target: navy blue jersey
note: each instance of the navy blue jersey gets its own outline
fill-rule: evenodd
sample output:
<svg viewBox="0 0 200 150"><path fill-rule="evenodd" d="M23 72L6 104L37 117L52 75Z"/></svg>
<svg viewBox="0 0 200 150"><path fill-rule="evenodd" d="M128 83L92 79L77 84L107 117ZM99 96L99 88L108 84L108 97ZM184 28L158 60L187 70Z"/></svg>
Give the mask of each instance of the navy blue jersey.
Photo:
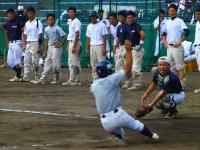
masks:
<svg viewBox="0 0 200 150"><path fill-rule="evenodd" d="M125 25L119 25L117 28L117 38L119 39L119 43L120 45L124 45L125 44L125 40L129 39L128 38L129 30L129 28L127 24Z"/></svg>
<svg viewBox="0 0 200 150"><path fill-rule="evenodd" d="M153 78L153 82L157 84L159 87L159 88L164 90L168 93L180 93L182 90L182 86L180 80L177 76L177 75L170 71L167 75L163 76L160 74L158 70L157 70L154 75Z"/></svg>
<svg viewBox="0 0 200 150"><path fill-rule="evenodd" d="M22 34L21 28L23 27L22 23L15 18L16 19L14 19L11 21L7 21L3 26L6 31L7 29L7 33L8 39L9 41L20 40L21 40Z"/></svg>
<svg viewBox="0 0 200 150"><path fill-rule="evenodd" d="M28 21L28 17L24 15L22 14L24 13L19 13L16 15L17 21L18 19L21 23L24 28L25 23Z"/></svg>
<svg viewBox="0 0 200 150"><path fill-rule="evenodd" d="M128 25L129 29L129 33L128 38L131 42L133 48L135 45L139 45L140 43L140 33L139 32L143 30L141 26L137 23L132 23L134 24Z"/></svg>

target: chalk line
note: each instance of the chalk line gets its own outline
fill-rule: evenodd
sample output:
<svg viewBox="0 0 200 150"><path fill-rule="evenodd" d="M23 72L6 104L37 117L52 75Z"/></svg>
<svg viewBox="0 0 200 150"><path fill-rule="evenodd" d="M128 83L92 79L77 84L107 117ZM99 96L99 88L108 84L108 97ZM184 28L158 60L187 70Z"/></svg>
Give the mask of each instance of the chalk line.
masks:
<svg viewBox="0 0 200 150"><path fill-rule="evenodd" d="M0 109L0 111L5 112L9 112L22 113L26 113L38 115L42 115L53 116L66 117L79 118L92 119L96 119L99 117L85 115L73 114L62 113L46 112L32 111L28 110L24 110L8 109Z"/></svg>

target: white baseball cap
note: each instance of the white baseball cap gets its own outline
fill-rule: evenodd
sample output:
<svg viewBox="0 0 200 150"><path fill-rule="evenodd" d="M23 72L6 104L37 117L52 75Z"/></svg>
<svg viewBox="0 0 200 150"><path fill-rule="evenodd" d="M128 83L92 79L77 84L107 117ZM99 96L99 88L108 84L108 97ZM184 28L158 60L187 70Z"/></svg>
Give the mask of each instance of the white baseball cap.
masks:
<svg viewBox="0 0 200 150"><path fill-rule="evenodd" d="M170 65L171 64L169 58L167 56L163 56L158 59L158 63L161 62L165 62L169 64Z"/></svg>
<svg viewBox="0 0 200 150"><path fill-rule="evenodd" d="M24 6L20 5L19 5L17 9L19 11L24 11Z"/></svg>

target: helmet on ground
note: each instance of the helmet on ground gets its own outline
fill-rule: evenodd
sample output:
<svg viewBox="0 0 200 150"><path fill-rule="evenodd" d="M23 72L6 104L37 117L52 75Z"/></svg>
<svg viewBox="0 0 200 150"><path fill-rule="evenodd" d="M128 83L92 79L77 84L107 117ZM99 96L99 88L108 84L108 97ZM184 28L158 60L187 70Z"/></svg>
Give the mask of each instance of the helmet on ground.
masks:
<svg viewBox="0 0 200 150"><path fill-rule="evenodd" d="M99 62L96 64L96 71L99 77L99 78L103 78L107 77L107 76L112 74L113 70L112 72L112 66L108 60L103 61Z"/></svg>

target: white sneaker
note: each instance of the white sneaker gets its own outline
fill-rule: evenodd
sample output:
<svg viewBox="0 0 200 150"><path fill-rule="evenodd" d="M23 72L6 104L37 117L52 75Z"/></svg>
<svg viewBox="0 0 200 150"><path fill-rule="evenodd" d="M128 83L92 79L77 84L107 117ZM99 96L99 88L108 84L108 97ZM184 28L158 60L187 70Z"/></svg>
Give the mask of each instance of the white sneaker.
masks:
<svg viewBox="0 0 200 150"><path fill-rule="evenodd" d="M19 78L15 76L16 77L14 77L10 79L9 78L9 82L21 82L22 80L22 78Z"/></svg>
<svg viewBox="0 0 200 150"><path fill-rule="evenodd" d="M25 77L23 77L22 81L27 82L31 81L30 80L29 78Z"/></svg>
<svg viewBox="0 0 200 150"><path fill-rule="evenodd" d="M40 80L33 80L29 82L31 82L35 84L45 84L47 82L43 79L38 79Z"/></svg>
<svg viewBox="0 0 200 150"><path fill-rule="evenodd" d="M126 89L130 87L130 82L125 81L125 82L122 86L123 89Z"/></svg>
<svg viewBox="0 0 200 150"><path fill-rule="evenodd" d="M154 140L155 140L155 141L159 139L159 137L157 133L153 133L152 137L150 138Z"/></svg>
<svg viewBox="0 0 200 150"><path fill-rule="evenodd" d="M134 90L138 90L142 88L144 86L141 84L132 84L132 86L126 89L130 91Z"/></svg>
<svg viewBox="0 0 200 150"><path fill-rule="evenodd" d="M200 93L200 89L196 89L195 88L194 93L199 94Z"/></svg>
<svg viewBox="0 0 200 150"><path fill-rule="evenodd" d="M50 82L50 84L55 85L60 83L60 81L58 80L52 80L54 81Z"/></svg>

